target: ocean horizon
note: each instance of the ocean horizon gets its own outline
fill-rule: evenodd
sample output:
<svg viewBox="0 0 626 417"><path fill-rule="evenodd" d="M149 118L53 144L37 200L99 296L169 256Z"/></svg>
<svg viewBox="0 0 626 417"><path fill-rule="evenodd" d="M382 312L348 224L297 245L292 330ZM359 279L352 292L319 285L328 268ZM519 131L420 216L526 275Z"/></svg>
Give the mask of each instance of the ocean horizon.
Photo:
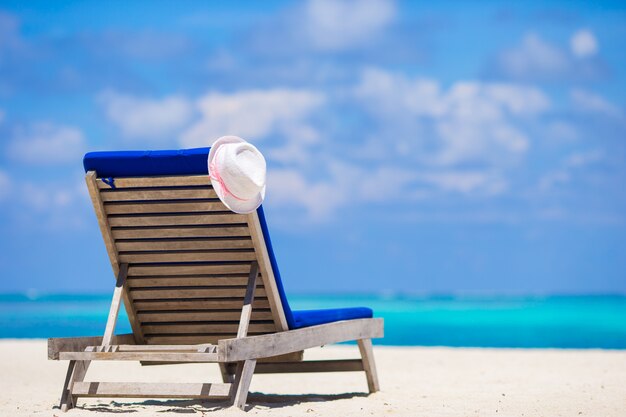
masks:
<svg viewBox="0 0 626 417"><path fill-rule="evenodd" d="M621 295L409 295L390 294L292 294L289 298L292 309L310 309L357 306L367 306L373 308L375 316L385 318L385 337L374 342L381 345L524 348L577 348L626 349L626 296ZM19 294L0 294L0 338L39 338L102 335L107 318L112 294L41 294L30 292ZM130 326L122 308L116 333L130 332Z"/></svg>

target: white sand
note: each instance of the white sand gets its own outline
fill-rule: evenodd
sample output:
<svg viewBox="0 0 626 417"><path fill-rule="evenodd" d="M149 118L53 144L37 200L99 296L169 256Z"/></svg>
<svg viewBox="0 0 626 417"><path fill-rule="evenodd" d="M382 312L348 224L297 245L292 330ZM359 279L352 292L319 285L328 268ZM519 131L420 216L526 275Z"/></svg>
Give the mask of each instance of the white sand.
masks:
<svg viewBox="0 0 626 417"><path fill-rule="evenodd" d="M153 415L162 416L200 415L305 416L563 416L626 416L626 352L614 351L421 348L407 347L375 347L382 391L373 395L365 396L366 385L364 373L267 375L257 375L253 379L249 400L253 407L246 413L233 408L225 408L225 404L182 400L159 400L79 399L79 407L63 415L57 407L67 363L47 360L46 340L0 340L0 353L3 359L0 366L0 416L52 415L81 416L117 416L124 411L138 417ZM217 365L176 365L145 367L133 362L100 362L92 365L86 379L108 381L170 381L201 382L220 381ZM309 351L304 358L355 357L356 347L338 346Z"/></svg>

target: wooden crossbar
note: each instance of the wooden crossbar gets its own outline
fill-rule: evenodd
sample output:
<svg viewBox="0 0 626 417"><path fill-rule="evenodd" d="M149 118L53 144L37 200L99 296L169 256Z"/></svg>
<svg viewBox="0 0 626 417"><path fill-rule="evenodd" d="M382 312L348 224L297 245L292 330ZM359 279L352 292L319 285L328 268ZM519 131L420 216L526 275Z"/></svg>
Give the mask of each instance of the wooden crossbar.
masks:
<svg viewBox="0 0 626 417"><path fill-rule="evenodd" d="M154 352L146 351L124 352L102 352L94 351L90 352L86 351L84 352L59 352L59 360L108 360L121 361L125 360L144 361L164 361L187 362L218 362L218 353L180 352Z"/></svg>
<svg viewBox="0 0 626 417"><path fill-rule="evenodd" d="M197 399L228 398L232 384L216 383L139 383L117 382L76 382L73 387L71 395L85 397L108 397L113 398L117 397L130 398L142 397L159 398L192 398Z"/></svg>
<svg viewBox="0 0 626 417"><path fill-rule="evenodd" d="M196 345L117 345L95 346L88 346L83 350L87 352L96 351L109 352L113 351L118 352L178 352L201 353L217 353L217 345L205 344L198 344Z"/></svg>
<svg viewBox="0 0 626 417"><path fill-rule="evenodd" d="M341 360L310 360L299 362L257 362L254 372L256 374L283 373L308 373L347 372L353 372L364 371L363 363L361 359L343 359ZM231 371L235 368L234 364L228 364L228 370Z"/></svg>

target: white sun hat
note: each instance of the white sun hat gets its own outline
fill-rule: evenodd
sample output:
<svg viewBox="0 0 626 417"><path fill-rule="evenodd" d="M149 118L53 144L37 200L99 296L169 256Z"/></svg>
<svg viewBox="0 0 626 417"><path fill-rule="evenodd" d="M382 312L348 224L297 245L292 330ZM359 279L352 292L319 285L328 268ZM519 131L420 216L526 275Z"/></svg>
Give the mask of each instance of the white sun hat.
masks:
<svg viewBox="0 0 626 417"><path fill-rule="evenodd" d="M216 140L210 148L208 159L209 174L214 190L224 205L235 213L246 214L255 211L261 204L265 196L266 182L266 161L262 154L255 146L236 136L223 136Z"/></svg>

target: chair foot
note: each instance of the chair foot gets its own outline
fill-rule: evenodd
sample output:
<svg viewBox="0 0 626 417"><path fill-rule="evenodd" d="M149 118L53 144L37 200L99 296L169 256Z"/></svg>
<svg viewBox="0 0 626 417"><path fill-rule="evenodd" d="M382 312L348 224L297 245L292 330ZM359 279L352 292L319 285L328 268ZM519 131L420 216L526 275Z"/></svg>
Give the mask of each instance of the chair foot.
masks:
<svg viewBox="0 0 626 417"><path fill-rule="evenodd" d="M251 381L256 364L256 359L252 359L251 360L247 360L238 363L233 385L232 386L231 397L233 400L233 405L244 411Z"/></svg>
<svg viewBox="0 0 626 417"><path fill-rule="evenodd" d="M72 394L72 389L75 382L82 382L90 365L90 361L81 361L71 360L69 363L64 384L59 407L63 413L75 407L76 399Z"/></svg>
<svg viewBox="0 0 626 417"><path fill-rule="evenodd" d="M62 412L66 412L73 408L74 408L74 401L69 390L64 390L64 392L61 399L60 405L60 409Z"/></svg>
<svg viewBox="0 0 626 417"><path fill-rule="evenodd" d="M371 339L361 339L357 341L362 359L363 367L366 374L367 381L369 392L372 393L376 392L380 390L377 373L373 352L372 344Z"/></svg>

